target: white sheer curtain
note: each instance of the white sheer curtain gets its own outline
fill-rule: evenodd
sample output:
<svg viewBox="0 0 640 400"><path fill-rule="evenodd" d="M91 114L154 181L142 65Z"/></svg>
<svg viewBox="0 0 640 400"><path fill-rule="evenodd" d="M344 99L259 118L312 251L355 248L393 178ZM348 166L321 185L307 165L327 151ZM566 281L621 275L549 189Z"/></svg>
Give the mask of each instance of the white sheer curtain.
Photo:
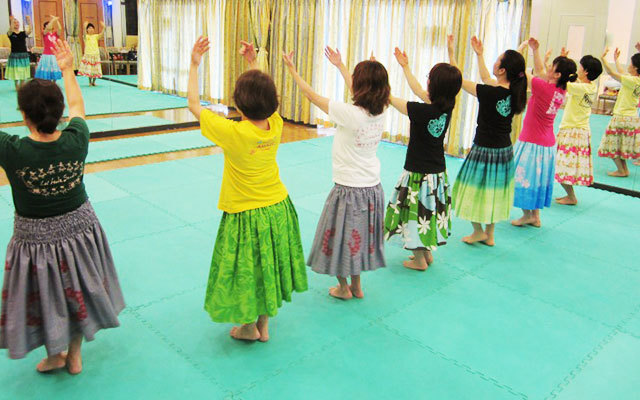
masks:
<svg viewBox="0 0 640 400"><path fill-rule="evenodd" d="M139 27L148 27L139 31L139 85L142 89L160 91L164 93L186 96L191 49L199 35L207 35L211 42L211 49L203 61L201 69L201 92L206 100L216 100L222 98L222 89L224 61L224 14L225 0L140 0L138 9Z"/></svg>

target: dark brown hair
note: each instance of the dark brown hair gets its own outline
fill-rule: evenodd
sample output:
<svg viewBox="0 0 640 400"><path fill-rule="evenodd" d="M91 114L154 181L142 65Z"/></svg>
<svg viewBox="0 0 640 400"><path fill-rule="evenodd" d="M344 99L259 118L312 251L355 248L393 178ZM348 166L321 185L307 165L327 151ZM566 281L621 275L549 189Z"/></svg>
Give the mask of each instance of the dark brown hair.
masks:
<svg viewBox="0 0 640 400"><path fill-rule="evenodd" d="M24 112L26 118L37 128L38 132L48 134L54 133L62 117L65 106L62 92L56 83L51 81L38 79L32 79L21 86L18 92L18 106L20 111Z"/></svg>
<svg viewBox="0 0 640 400"><path fill-rule="evenodd" d="M435 105L442 112L450 114L455 106L456 96L460 92L462 84L462 76L460 70L456 67L446 63L439 63L432 68L429 74L428 92L431 103Z"/></svg>
<svg viewBox="0 0 640 400"><path fill-rule="evenodd" d="M236 107L244 114L246 118L253 120L263 120L269 118L277 109L279 104L276 87L272 78L268 75L258 70L254 69L245 72L237 79L233 96Z"/></svg>
<svg viewBox="0 0 640 400"><path fill-rule="evenodd" d="M556 84L556 87L566 90L567 88L567 83L576 81L578 76L577 75L577 67L576 62L564 56L560 56L555 58L552 65L555 67L555 72L561 74L561 75Z"/></svg>
<svg viewBox="0 0 640 400"><path fill-rule="evenodd" d="M382 64L376 61L363 61L356 65L352 78L353 80L352 85L354 105L361 107L369 112L373 116L381 114L390 103L390 88L387 70Z"/></svg>
<svg viewBox="0 0 640 400"><path fill-rule="evenodd" d="M503 53L500 65L500 68L504 68L506 71L506 77L510 84L511 100L512 109L515 114L520 114L525 110L527 102L527 89L528 83L525 70L526 64L523 55L514 50L508 50Z"/></svg>

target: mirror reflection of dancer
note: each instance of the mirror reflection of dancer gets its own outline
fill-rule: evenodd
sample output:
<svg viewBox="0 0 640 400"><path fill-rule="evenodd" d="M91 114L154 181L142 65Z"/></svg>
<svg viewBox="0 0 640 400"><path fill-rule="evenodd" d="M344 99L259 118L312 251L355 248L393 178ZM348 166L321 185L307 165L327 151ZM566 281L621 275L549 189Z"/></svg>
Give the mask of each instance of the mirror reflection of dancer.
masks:
<svg viewBox="0 0 640 400"><path fill-rule="evenodd" d="M607 172L610 177L629 177L629 170L625 160L640 160L640 118L638 114L638 104L640 100L640 52L632 56L626 72L619 62L620 50L616 48L614 52L615 70L606 59L610 48L606 48L601 58L605 70L612 78L621 83L621 87L613 110L613 114L599 147L598 156L611 158L617 167L617 171Z"/></svg>
<svg viewBox="0 0 640 400"><path fill-rule="evenodd" d="M85 46L84 53L78 73L79 75L88 77L90 86L96 86L96 79L102 77L101 57L100 56L99 42L104 36L104 31L105 25L101 20L100 25L100 32L96 34L95 31L95 26L87 21L84 22L84 30L85 34L84 39Z"/></svg>
<svg viewBox="0 0 640 400"><path fill-rule="evenodd" d="M557 136L556 172L555 177L556 181L561 184L568 195L556 199L557 204L570 205L576 205L578 201L573 187L574 185L589 186L593 183L593 168L592 159L591 136L589 121L592 110L592 106L596 98L598 88L594 82L601 74L603 70L601 62L590 54L581 58L577 71L578 81L567 83L567 98L562 119Z"/></svg>
<svg viewBox="0 0 640 400"><path fill-rule="evenodd" d="M385 112L388 107L390 90L387 71L383 65L372 58L357 64L352 74L342 62L340 53L326 47L325 53L331 63L339 69L353 98L353 104L330 100L317 93L297 72L292 53L283 55L287 69L304 96L329 116L330 120L338 126L333 140L332 163L334 185L325 202L316 230L314 241L307 263L315 272L336 277L339 285L329 289L330 296L346 300L364 297L360 276L362 272L374 270L386 266L384 255L384 194L380 179L380 162L377 156L377 150L383 135Z"/></svg>
<svg viewBox="0 0 640 400"><path fill-rule="evenodd" d="M242 41L241 54L247 59L250 68L237 79L233 96L236 107L242 116L242 121L238 122L224 118L201 106L199 97L198 68L204 55L209 49L209 40L200 36L192 50L188 89L188 108L200 122L202 134L223 149L225 163L218 207L223 213L215 243L205 301L205 308L214 322L242 324L231 329L230 334L233 339L265 342L269 340L268 317L275 317L284 300L291 301L293 292L302 292L308 289L305 263L297 214L286 189L280 178L276 157L283 131L283 120L278 112L278 96L273 78L258 69L254 46Z"/></svg>
<svg viewBox="0 0 640 400"><path fill-rule="evenodd" d="M514 174L513 149L510 137L514 115L522 113L526 107L527 95L527 82L524 57L516 50L508 50L499 56L493 67L494 80L484 62L482 42L475 35L471 40L472 47L477 56L481 78L484 84L479 84L465 79L462 86L465 91L478 98L479 105L477 129L473 145L462 166L453 188L452 201L456 216L472 222L473 233L461 239L466 243L471 244L478 242L491 246L495 245L494 231L496 222L508 219L513 204L514 192ZM448 37L448 50L451 64L457 66L454 53L453 36ZM485 230L481 224L486 224Z"/></svg>
<svg viewBox="0 0 640 400"><path fill-rule="evenodd" d="M50 20L44 23L43 28L43 42L44 50L37 67L35 75L35 78L55 81L62 78L62 73L59 68L53 50L58 40L62 34L62 27L58 17L52 15Z"/></svg>
<svg viewBox="0 0 640 400"><path fill-rule="evenodd" d="M16 92L22 84L27 80L31 78L31 71L30 60L27 47L26 40L31 33L32 29L30 16L26 16L27 24L24 31L20 31L20 21L14 17L10 15L10 29L7 33L11 44L11 52L7 62L5 74L5 79L15 81Z"/></svg>
<svg viewBox="0 0 640 400"><path fill-rule="evenodd" d="M16 211L13 235L7 248L2 295L0 323L0 348L7 348L11 359L23 358L30 351L44 345L48 356L37 365L37 371L45 372L66 367L72 375L82 372L81 346L84 339L91 341L99 330L119 326L118 315L125 307L107 238L89 201L83 181L84 168L89 146L89 132L85 119L85 109L81 91L73 71L73 56L67 43L59 40L53 50L63 75L70 123L63 131L57 129L65 107L62 91L55 82L33 79L24 84L18 91L18 104L30 133L27 138L0 133L0 166L5 170L11 186Z"/></svg>
<svg viewBox="0 0 640 400"><path fill-rule="evenodd" d="M444 149L444 141L456 101L456 96L461 89L462 75L458 68L446 63L435 64L427 76L427 90L424 90L419 82L411 72L407 55L396 47L395 57L402 68L408 83L412 90L423 102L411 102L392 96L391 103L399 112L410 117L410 133L404 168L388 204L385 219L385 237L389 239L396 235L400 236L404 249L412 251L413 255L402 264L407 268L423 271L434 261L432 253L437 247L445 244L451 232L451 190L446 169Z"/></svg>
<svg viewBox="0 0 640 400"><path fill-rule="evenodd" d="M531 225L537 227L541 227L540 210L551 206L555 173L556 141L554 133L554 122L557 114L564 102L566 95L567 84L576 80L578 76L576 63L564 54L554 59L551 65L547 67L540 54L539 43L535 38L529 38L528 43L534 54L534 76L527 74L527 78L531 88L531 93L522 129L514 149L515 181L514 206L522 209L523 214L521 218L511 221L512 225L519 226Z"/></svg>

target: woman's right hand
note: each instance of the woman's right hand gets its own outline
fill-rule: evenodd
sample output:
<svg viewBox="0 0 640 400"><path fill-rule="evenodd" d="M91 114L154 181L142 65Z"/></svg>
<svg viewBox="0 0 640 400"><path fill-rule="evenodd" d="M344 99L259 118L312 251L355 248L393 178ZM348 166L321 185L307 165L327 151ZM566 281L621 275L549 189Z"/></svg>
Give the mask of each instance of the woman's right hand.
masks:
<svg viewBox="0 0 640 400"><path fill-rule="evenodd" d="M202 57L209 49L210 44L208 38L200 36L194 45L191 56L191 64L197 66L201 64Z"/></svg>
<svg viewBox="0 0 640 400"><path fill-rule="evenodd" d="M69 45L67 42L60 39L58 39L53 49L53 53L55 56L59 67L61 71L69 70L73 71L73 66L74 58Z"/></svg>
<svg viewBox="0 0 640 400"><path fill-rule="evenodd" d="M296 71L296 67L293 61L294 54L294 50L289 53L283 53L283 60L289 71Z"/></svg>
<svg viewBox="0 0 640 400"><path fill-rule="evenodd" d="M483 50L484 50L482 41L474 35L471 39L471 45L476 55L481 56L483 55Z"/></svg>
<svg viewBox="0 0 640 400"><path fill-rule="evenodd" d="M396 59L400 66L404 68L404 67L408 66L409 62L406 52L401 51L398 47L395 47L394 51L394 55Z"/></svg>
<svg viewBox="0 0 640 400"><path fill-rule="evenodd" d="M341 54L336 48L335 50L328 46L325 49L325 55L332 65L339 67L342 63Z"/></svg>

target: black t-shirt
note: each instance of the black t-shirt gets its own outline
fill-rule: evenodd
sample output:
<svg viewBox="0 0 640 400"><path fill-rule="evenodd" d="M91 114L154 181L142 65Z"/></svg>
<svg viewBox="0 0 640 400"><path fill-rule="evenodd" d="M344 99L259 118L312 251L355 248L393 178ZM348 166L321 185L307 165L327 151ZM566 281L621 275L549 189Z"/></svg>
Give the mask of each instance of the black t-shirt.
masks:
<svg viewBox="0 0 640 400"><path fill-rule="evenodd" d="M406 171L421 173L437 173L444 172L446 168L444 152L444 139L450 120L450 114L441 112L435 105L416 102L407 102L408 115L410 120L410 138L404 167Z"/></svg>
<svg viewBox="0 0 640 400"><path fill-rule="evenodd" d="M476 89L479 105L476 134L474 139L474 143L479 146L491 148L504 148L512 145L510 136L512 129L512 121L514 115L511 102L511 91L503 87L478 84Z"/></svg>
<svg viewBox="0 0 640 400"><path fill-rule="evenodd" d="M20 216L31 218L42 218L61 215L74 210L81 206L87 199L83 178L85 160L88 152L89 132L86 122L81 118L74 118L62 132L60 137L55 142L37 142L28 137L12 136L0 131L0 165L5 171L11 186L15 209Z"/></svg>
<svg viewBox="0 0 640 400"><path fill-rule="evenodd" d="M11 32L8 36L10 40L11 44L11 53L24 53L28 52L26 42L27 35L24 31L18 32L20 33Z"/></svg>

